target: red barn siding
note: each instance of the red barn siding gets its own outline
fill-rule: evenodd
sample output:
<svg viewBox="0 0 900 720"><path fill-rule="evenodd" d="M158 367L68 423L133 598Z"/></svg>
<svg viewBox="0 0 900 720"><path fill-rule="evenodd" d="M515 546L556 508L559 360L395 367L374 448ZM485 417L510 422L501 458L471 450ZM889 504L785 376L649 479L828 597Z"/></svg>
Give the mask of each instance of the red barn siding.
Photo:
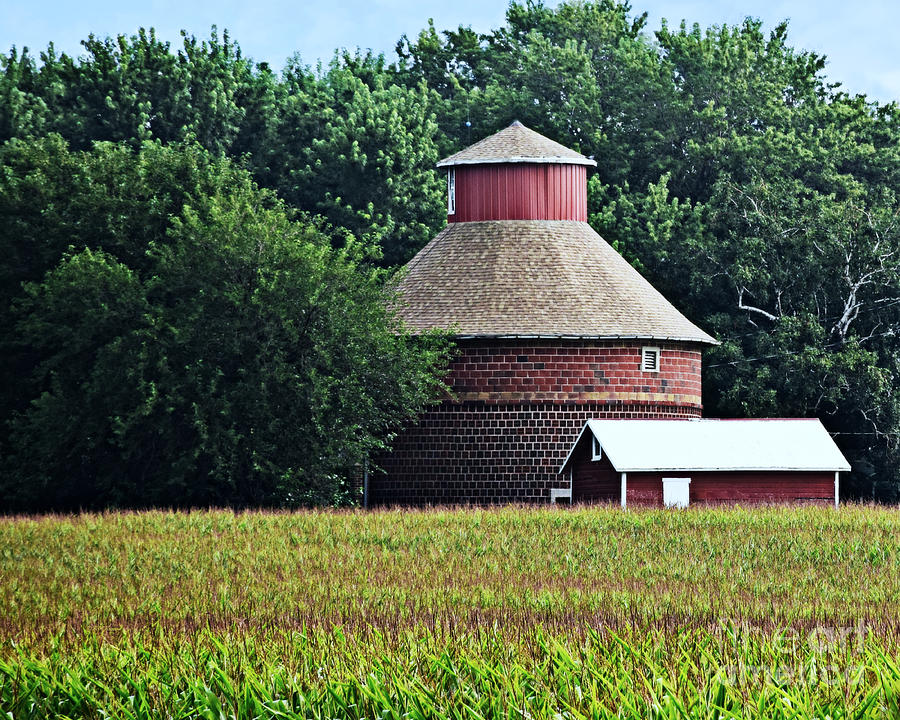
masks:
<svg viewBox="0 0 900 720"><path fill-rule="evenodd" d="M572 498L572 503L607 502L621 502L621 476L614 469L605 455L599 460L595 461L591 460L591 447L590 438L587 433L573 453Z"/></svg>
<svg viewBox="0 0 900 720"><path fill-rule="evenodd" d="M498 220L560 220L587 221L586 170L584 165L511 163L464 166L455 166L455 213L448 216L448 222L464 222Z"/></svg>
<svg viewBox="0 0 900 720"><path fill-rule="evenodd" d="M691 500L700 503L715 503L725 501L760 502L807 501L819 501L834 502L834 472L732 472L730 473L696 473L696 479L692 479L690 491Z"/></svg>
<svg viewBox="0 0 900 720"><path fill-rule="evenodd" d="M626 505L663 505L663 492L661 479L663 475L648 473L628 473L626 480ZM687 476L687 473L676 473L672 472L663 474L667 477ZM690 500L693 501L693 495Z"/></svg>
<svg viewBox="0 0 900 720"><path fill-rule="evenodd" d="M776 472L772 471L740 472L672 472L659 473L628 473L626 494L628 505L663 505L662 477L690 477L690 504L797 502L834 502L834 472Z"/></svg>

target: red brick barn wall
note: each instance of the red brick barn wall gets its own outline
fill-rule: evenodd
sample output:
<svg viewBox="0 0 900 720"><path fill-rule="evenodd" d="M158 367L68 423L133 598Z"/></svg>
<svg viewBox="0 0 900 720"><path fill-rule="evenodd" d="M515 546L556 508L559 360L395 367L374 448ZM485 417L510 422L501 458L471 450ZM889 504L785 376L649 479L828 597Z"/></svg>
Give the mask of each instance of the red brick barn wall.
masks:
<svg viewBox="0 0 900 720"><path fill-rule="evenodd" d="M550 488L569 488L569 481L557 472L586 420L593 418L688 418L701 416L699 346L674 343L652 343L662 348L660 373L640 372L641 341L505 341L460 341L457 358L451 367L449 379L455 398L425 413L418 424L402 433L395 442L393 452L376 460L384 472L370 474L370 502L377 504L548 502Z"/></svg>
<svg viewBox="0 0 900 720"><path fill-rule="evenodd" d="M834 503L834 472L667 472L663 473L627 473L627 504L632 505L663 505L662 477L691 477L689 493L691 504L714 504L737 503L751 504L785 502Z"/></svg>
<svg viewBox="0 0 900 720"><path fill-rule="evenodd" d="M469 341L464 344L450 369L450 378L454 394L461 401L477 400L492 403L535 401L558 403L621 403L676 407L699 417L701 406L701 355L699 349L678 344L632 341L561 341L551 342L523 341L501 345L480 341ZM641 371L641 349L644 345L661 346L660 372Z"/></svg>

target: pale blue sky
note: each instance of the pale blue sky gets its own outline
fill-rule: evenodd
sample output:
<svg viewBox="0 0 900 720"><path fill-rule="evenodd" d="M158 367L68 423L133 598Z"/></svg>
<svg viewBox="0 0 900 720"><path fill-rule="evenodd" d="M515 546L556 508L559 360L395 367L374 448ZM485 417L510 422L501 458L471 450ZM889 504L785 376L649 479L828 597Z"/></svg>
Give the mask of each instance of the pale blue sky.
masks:
<svg viewBox="0 0 900 720"><path fill-rule="evenodd" d="M310 65L320 58L328 60L336 47L371 48L392 58L394 47L402 32L414 37L432 16L438 29L467 25L482 33L503 23L507 0L325 0L321 2L274 0L53 0L0 0L0 50L5 52L13 45L39 51L52 39L60 51L77 54L80 50L79 41L92 32L98 35L133 34L140 26L154 26L162 37L178 45L181 27L200 37L206 37L212 24L228 29L248 56L269 62L277 70L295 50ZM841 81L849 92L862 92L879 101L900 100L900 54L895 38L900 28L900 2L896 0L819 0L719 0L634 0L634 13L649 11L649 29L656 30L663 16L676 26L682 19L706 25L739 22L747 15L761 18L769 29L781 19L790 19L790 44L828 56L827 74L831 80Z"/></svg>

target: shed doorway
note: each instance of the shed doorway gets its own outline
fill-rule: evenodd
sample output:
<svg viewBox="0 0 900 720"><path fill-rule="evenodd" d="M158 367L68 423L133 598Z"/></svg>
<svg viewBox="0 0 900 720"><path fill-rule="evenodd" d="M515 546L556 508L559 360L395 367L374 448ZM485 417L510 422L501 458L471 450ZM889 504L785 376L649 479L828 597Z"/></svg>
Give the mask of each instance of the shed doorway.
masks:
<svg viewBox="0 0 900 720"><path fill-rule="evenodd" d="M665 507L685 508L689 506L690 496L689 490L691 479L688 477L679 477L677 478L662 478L663 490L663 502Z"/></svg>

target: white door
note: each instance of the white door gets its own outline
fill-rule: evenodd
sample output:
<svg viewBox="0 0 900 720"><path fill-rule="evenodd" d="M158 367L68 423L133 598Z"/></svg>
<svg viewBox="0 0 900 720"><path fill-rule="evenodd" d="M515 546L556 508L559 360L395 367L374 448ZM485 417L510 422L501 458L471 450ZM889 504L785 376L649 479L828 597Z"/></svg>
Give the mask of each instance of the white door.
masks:
<svg viewBox="0 0 900 720"><path fill-rule="evenodd" d="M689 489L691 478L663 478L663 502L666 507L676 507L681 508L688 507L689 503Z"/></svg>

